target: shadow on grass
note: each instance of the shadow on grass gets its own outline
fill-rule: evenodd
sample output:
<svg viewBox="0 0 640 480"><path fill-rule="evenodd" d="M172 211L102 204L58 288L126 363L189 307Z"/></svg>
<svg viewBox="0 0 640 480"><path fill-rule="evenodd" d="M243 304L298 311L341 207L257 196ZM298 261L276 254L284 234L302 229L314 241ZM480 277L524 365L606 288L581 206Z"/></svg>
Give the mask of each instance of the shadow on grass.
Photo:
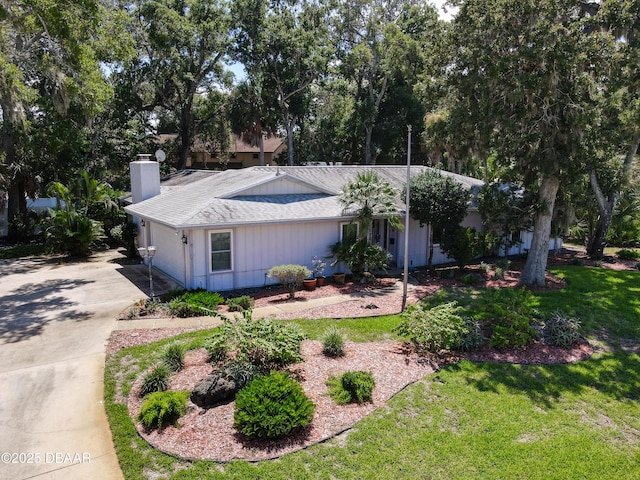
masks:
<svg viewBox="0 0 640 480"><path fill-rule="evenodd" d="M619 353L609 353L579 363L569 364L536 366L501 363L483 363L470 366L470 362L464 362L446 367L449 371L466 374L465 382L468 386L483 392L524 394L538 405L549 408L562 398L568 396L579 396L595 390L615 401L636 400L640 397L640 356Z"/></svg>

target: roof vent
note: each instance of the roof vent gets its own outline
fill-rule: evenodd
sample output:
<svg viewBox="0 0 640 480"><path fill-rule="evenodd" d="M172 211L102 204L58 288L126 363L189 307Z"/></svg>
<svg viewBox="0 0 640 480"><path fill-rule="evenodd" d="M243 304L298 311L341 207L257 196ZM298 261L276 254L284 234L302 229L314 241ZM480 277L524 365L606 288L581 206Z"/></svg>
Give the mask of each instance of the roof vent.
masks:
<svg viewBox="0 0 640 480"><path fill-rule="evenodd" d="M277 167L276 174L274 175L279 176L280 176L280 174L279 165Z"/></svg>

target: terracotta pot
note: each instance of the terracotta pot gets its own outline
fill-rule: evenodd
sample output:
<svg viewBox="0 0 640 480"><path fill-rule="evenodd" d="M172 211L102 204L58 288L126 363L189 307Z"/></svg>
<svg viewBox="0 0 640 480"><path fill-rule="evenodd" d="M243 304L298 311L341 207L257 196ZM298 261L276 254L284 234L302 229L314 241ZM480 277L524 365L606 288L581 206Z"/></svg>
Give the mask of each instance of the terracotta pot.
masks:
<svg viewBox="0 0 640 480"><path fill-rule="evenodd" d="M306 279L303 281L303 285L305 289L311 291L315 289L317 284L317 279L315 278L311 279Z"/></svg>
<svg viewBox="0 0 640 480"><path fill-rule="evenodd" d="M339 284L344 284L345 282L345 273L336 273L334 274L333 275L334 283Z"/></svg>
<svg viewBox="0 0 640 480"><path fill-rule="evenodd" d="M325 277L323 276L319 277L316 277L317 282L317 286L323 286L325 283Z"/></svg>

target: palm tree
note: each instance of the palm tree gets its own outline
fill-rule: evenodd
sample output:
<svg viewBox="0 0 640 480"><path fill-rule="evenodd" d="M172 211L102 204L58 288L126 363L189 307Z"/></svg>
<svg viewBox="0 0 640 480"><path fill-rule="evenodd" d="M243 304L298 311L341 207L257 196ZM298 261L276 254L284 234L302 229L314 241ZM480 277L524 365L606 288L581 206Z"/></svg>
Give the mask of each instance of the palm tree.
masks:
<svg viewBox="0 0 640 480"><path fill-rule="evenodd" d="M343 208L343 214L353 213L359 226L358 240L370 241L370 228L374 218L387 219L393 228L400 229L404 228L398 217L399 211L396 204L398 193L388 182L380 178L378 174L371 169L357 175L355 179L344 186L339 196L339 200Z"/></svg>
<svg viewBox="0 0 640 480"><path fill-rule="evenodd" d="M369 269L386 268L391 260L390 254L379 245L370 243L370 228L374 219L387 219L393 228L402 229L403 225L398 217L399 211L396 205L396 200L398 193L388 182L380 178L373 170L357 174L355 179L344 186L339 196L339 200L343 209L343 214L353 214L358 227L358 233L355 241L350 241L346 239L332 246L332 252L336 258L336 262L345 262L356 278Z"/></svg>

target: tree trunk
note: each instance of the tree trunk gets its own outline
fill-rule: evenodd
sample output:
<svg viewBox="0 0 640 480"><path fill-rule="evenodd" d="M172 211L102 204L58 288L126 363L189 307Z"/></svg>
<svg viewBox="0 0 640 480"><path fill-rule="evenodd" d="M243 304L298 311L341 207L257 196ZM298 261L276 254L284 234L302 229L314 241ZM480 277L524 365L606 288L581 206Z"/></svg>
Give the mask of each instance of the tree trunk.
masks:
<svg viewBox="0 0 640 480"><path fill-rule="evenodd" d="M595 230L587 245L587 253L590 258L595 259L601 259L604 255L604 249L606 238L621 191L621 184L626 181L629 175L634 158L637 154L640 143L640 129L635 134L624 160L622 170L621 182L608 199L602 191L595 171L590 174L590 183L598 204L599 210L599 216Z"/></svg>
<svg viewBox="0 0 640 480"><path fill-rule="evenodd" d="M371 144L372 138L372 134L373 126L368 124L365 128L366 137L365 140L365 165L372 165Z"/></svg>
<svg viewBox="0 0 640 480"><path fill-rule="evenodd" d="M518 285L528 285L545 286L545 274L547 263L550 239L551 225L552 218L556 197L560 183L559 178L552 176L543 178L540 188L539 197L541 208L536 214L534 220L534 227L532 244Z"/></svg>
<svg viewBox="0 0 640 480"><path fill-rule="evenodd" d="M294 157L293 136L294 122L288 120L286 124L287 131L288 165L293 167L294 163Z"/></svg>
<svg viewBox="0 0 640 480"><path fill-rule="evenodd" d="M264 167L265 163L264 140L262 133L260 133L259 142L259 165Z"/></svg>

